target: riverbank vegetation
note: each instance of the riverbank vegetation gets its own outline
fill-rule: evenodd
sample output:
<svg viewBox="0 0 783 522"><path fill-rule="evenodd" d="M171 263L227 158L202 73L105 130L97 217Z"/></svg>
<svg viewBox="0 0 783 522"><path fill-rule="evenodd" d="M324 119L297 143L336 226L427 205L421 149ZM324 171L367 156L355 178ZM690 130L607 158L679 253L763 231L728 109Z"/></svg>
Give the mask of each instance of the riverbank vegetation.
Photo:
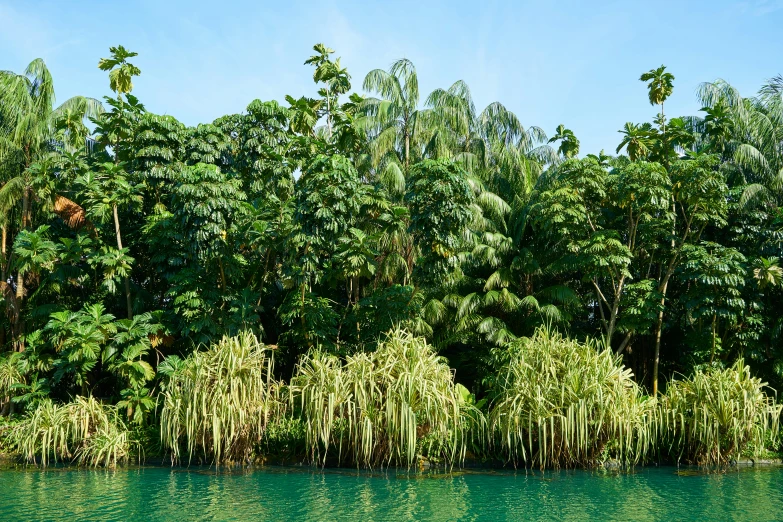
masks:
<svg viewBox="0 0 783 522"><path fill-rule="evenodd" d="M98 66L109 74L108 95L101 100L78 96L56 105L54 80L41 59L22 72L0 71L0 419L0 440L21 458L45 464L55 459L102 466L152 454L179 462L245 462L282 455L318 464L415 466L424 459L458 466L467 457L530 466L591 466L611 459L627 464L666 460L714 465L748 454L779 450L777 392L783 382L782 324L778 311L783 303L783 139L783 77L773 77L750 98L720 79L702 84L696 94L703 107L698 115L665 116L664 103L675 87L675 77L662 66L640 76L656 113L650 122L628 123L620 130L614 157L602 151L584 154L575 133L562 124L549 136L496 101L479 110L464 82L420 94L416 66L405 59L368 73L359 87L332 50L318 43L304 65L313 68L314 92L282 101L250 101L247 110L189 128L172 116L153 114L133 93L133 82L143 81L133 53L119 45Z"/></svg>

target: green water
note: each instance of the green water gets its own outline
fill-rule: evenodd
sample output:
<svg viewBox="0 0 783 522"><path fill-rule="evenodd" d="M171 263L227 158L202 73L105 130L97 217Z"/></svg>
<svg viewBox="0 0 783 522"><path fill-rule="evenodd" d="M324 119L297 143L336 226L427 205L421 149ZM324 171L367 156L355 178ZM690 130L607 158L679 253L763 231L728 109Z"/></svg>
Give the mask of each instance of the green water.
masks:
<svg viewBox="0 0 783 522"><path fill-rule="evenodd" d="M783 520L783 468L751 469L720 474L679 473L673 468L654 469L644 468L628 474L577 471L544 473L456 473L449 475L433 475L386 473L367 474L349 470L318 471L276 467L237 473L219 473L205 469L174 469L149 467L107 471L52 469L45 471L26 469L0 471L0 520L125 520L129 521L230 520L395 520Z"/></svg>

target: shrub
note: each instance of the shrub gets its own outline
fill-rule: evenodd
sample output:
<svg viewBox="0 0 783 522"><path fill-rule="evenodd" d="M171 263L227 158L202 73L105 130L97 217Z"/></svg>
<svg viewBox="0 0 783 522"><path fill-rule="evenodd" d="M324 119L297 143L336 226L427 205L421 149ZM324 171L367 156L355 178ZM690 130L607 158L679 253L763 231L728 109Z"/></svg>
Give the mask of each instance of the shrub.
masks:
<svg viewBox="0 0 783 522"><path fill-rule="evenodd" d="M10 410L11 400L16 393L16 388L25 382L24 376L20 368L19 359L21 354L16 352L4 355L0 355L0 415L4 415L7 410Z"/></svg>
<svg viewBox="0 0 783 522"><path fill-rule="evenodd" d="M70 403L59 405L49 400L42 401L35 410L29 412L15 428L12 436L13 444L25 460L45 466L52 460L69 460L94 466L103 465L107 467L113 467L129 458L132 446L137 445L131 440L127 427L119 417L116 407L100 404L95 398L78 396Z"/></svg>
<svg viewBox="0 0 783 522"><path fill-rule="evenodd" d="M507 347L506 360L496 382L489 414L490 431L504 456L515 463L522 462L530 466L592 466L607 455L628 464L636 463L646 455L655 441L654 400L644 397L632 374L610 350L603 349L593 342L581 343L540 327L532 337L519 339Z"/></svg>
<svg viewBox="0 0 783 522"><path fill-rule="evenodd" d="M424 340L398 329L387 336L374 353L360 353L349 356L344 362L334 356L315 351L302 358L292 380L292 397L299 406L305 425L306 444L312 460L325 462L330 451L340 459L348 459L358 466L401 464L411 466L419 455L417 450L437 452L439 457L451 463L464 457L466 438L477 428L482 428L483 418L477 410L466 402L455 384L453 372Z"/></svg>
<svg viewBox="0 0 783 522"><path fill-rule="evenodd" d="M270 349L262 345L252 333L243 333L235 337L225 337L206 351L193 353L172 371L163 394L163 406L161 416L161 438L163 445L171 450L173 460L180 460L184 452L190 458L196 455L202 455L217 464L226 461L249 461L255 445L259 442L270 419L278 415L281 403L278 399L279 385L272 377L273 359Z"/></svg>
<svg viewBox="0 0 783 522"><path fill-rule="evenodd" d="M756 455L765 447L765 443L777 436L781 406L763 390L767 385L759 379L751 376L749 367L741 359L727 369L711 368L696 371L690 378L671 381L661 401L659 422L664 444L668 443L670 450L677 458L703 465L722 465L748 451Z"/></svg>

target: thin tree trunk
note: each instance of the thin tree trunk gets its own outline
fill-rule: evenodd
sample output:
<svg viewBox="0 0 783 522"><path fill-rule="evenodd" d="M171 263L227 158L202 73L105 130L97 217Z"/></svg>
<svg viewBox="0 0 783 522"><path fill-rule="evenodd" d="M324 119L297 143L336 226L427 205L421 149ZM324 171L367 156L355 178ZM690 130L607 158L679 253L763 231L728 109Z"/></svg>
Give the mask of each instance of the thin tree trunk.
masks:
<svg viewBox="0 0 783 522"><path fill-rule="evenodd" d="M22 337L24 326L22 307L25 292L24 285L24 273L20 270L17 274L16 296L17 310L13 332L13 337L16 344L17 351L23 352L25 348ZM27 229L30 224L30 197L29 190L26 186L23 192L22 207L22 230Z"/></svg>
<svg viewBox="0 0 783 522"><path fill-rule="evenodd" d="M326 90L327 96L326 95L327 103L327 123L329 139L331 140L332 136L331 110L330 100L330 96L329 91L327 86Z"/></svg>
<svg viewBox="0 0 783 522"><path fill-rule="evenodd" d="M614 332L619 311L620 302L624 285L625 276L622 276L618 284L617 290L611 310L607 333L607 347L611 350L611 343Z"/></svg>
<svg viewBox="0 0 783 522"><path fill-rule="evenodd" d="M118 215L118 208L116 204L113 207L113 215L115 227L117 246L119 250L123 250L120 226ZM127 313L128 319L133 319L132 301L129 282L129 278L125 276L124 281L125 293L126 297Z"/></svg>
<svg viewBox="0 0 783 522"><path fill-rule="evenodd" d="M664 313L665 301L670 273L667 272L665 279L661 288L661 292L662 296L660 304L661 307L658 316L656 331L654 358L653 369L653 396L657 396L658 388L659 363L660 357L661 336Z"/></svg>
<svg viewBox="0 0 783 522"><path fill-rule="evenodd" d="M406 172L409 166L409 159L410 141L410 137L406 130L405 137L405 164Z"/></svg>
<svg viewBox="0 0 783 522"><path fill-rule="evenodd" d="M662 133L665 138L665 132L666 128L664 110L664 104L665 103L661 102L661 113L662 129Z"/></svg>
<svg viewBox="0 0 783 522"><path fill-rule="evenodd" d="M673 257L670 263L662 285L660 289L662 295L661 302L661 308L658 315L658 319L656 329L656 335L653 370L653 396L657 396L660 353L661 334L664 312L665 300L669 279L673 272L673 268L676 257ZM676 203L672 194L672 232L671 247L673 251L676 246L676 222L677 218L676 209ZM690 229L690 220L686 220L686 230L681 244L683 244L688 236ZM672 256L678 256L680 252L673 252Z"/></svg>
<svg viewBox="0 0 783 522"><path fill-rule="evenodd" d="M218 261L219 261L219 265L221 281L221 287L223 292L225 293L226 289L226 280L222 258L219 258Z"/></svg>
<svg viewBox="0 0 783 522"><path fill-rule="evenodd" d="M624 351L629 344L633 336L633 331L629 331L619 347L616 353L617 356L622 355Z"/></svg>
<svg viewBox="0 0 783 522"><path fill-rule="evenodd" d="M7 278L7 254L6 250L7 236L7 228L4 224L2 227L2 240L1 238L2 243L1 247L2 255L2 275L1 279L5 282Z"/></svg>

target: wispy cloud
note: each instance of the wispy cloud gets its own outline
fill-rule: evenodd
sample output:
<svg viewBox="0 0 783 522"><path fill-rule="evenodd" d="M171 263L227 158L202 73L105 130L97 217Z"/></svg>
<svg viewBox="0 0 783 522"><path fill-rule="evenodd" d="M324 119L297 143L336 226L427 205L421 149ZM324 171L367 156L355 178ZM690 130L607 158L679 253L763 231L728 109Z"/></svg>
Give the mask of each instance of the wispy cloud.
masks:
<svg viewBox="0 0 783 522"><path fill-rule="evenodd" d="M26 12L22 12L5 3L0 3L0 20L4 29L0 32L0 48L14 57L28 61L38 57L50 58L63 49L81 42L78 38L57 38L56 34L43 18Z"/></svg>
<svg viewBox="0 0 783 522"><path fill-rule="evenodd" d="M746 1L736 4L736 7L743 13L747 13L756 16L763 16L783 9L783 0L756 0L752 1Z"/></svg>

